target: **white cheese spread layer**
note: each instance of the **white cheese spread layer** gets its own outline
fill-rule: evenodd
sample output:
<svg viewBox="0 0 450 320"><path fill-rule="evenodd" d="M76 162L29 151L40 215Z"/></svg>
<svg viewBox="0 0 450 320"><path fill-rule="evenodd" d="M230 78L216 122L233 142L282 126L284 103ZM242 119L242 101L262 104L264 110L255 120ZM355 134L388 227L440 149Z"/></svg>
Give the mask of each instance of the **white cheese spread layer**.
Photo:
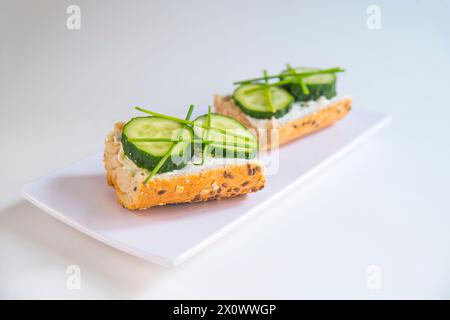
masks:
<svg viewBox="0 0 450 320"><path fill-rule="evenodd" d="M252 163L262 164L259 160L255 159L226 158L220 158L206 157L203 164L199 164L201 160L199 156L195 155L186 165L186 166L178 170L157 174L152 178L168 178L176 176L184 175L188 175L205 171L211 169L220 168L224 168L228 166L237 165L242 165ZM118 162L127 170L135 174L145 173L145 175L150 174L146 169L140 168L130 159L124 154L121 142L115 136L115 142L120 144L118 155Z"/></svg>
<svg viewBox="0 0 450 320"><path fill-rule="evenodd" d="M347 97L334 97L331 99L330 100L323 96L316 100L312 100L305 102L294 102L289 112L279 118L273 117L269 119L260 119L254 118L248 115L245 115L252 126L258 129L263 129L267 128L270 123L272 127L276 127L301 118L313 113L317 111L325 108L330 105L330 104Z"/></svg>

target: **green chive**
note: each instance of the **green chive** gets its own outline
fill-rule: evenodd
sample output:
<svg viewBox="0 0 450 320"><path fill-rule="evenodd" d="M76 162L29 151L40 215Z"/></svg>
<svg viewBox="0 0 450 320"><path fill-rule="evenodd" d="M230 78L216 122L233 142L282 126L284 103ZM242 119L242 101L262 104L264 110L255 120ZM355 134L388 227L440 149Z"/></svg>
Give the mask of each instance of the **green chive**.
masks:
<svg viewBox="0 0 450 320"><path fill-rule="evenodd" d="M132 138L127 140L130 142L180 142L184 140L176 140L169 138Z"/></svg>
<svg viewBox="0 0 450 320"><path fill-rule="evenodd" d="M164 164L167 160L175 146L176 146L178 142L174 142L155 167L151 172L146 178L143 183L145 184L156 174L157 174L160 169ZM185 119L189 120L192 114L194 107L191 103ZM181 140L181 133L178 134L177 140Z"/></svg>
<svg viewBox="0 0 450 320"><path fill-rule="evenodd" d="M300 78L298 81L301 88L304 94L309 94L310 92L306 84L303 79Z"/></svg>
<svg viewBox="0 0 450 320"><path fill-rule="evenodd" d="M205 126L207 125L200 125L196 123L193 121L184 120L176 117L169 116L149 110L138 107L135 107L135 109L145 113L165 119L170 120L184 124L193 126L197 126L202 128L205 129L209 129L215 131L217 131L225 135L233 136L237 137L244 138L244 136L218 128L211 127L209 128Z"/></svg>
<svg viewBox="0 0 450 320"><path fill-rule="evenodd" d="M268 102L269 108L270 111L274 113L275 111L275 107L274 109L272 98L270 86L268 76L267 70L264 70L263 72L265 79L265 90Z"/></svg>
<svg viewBox="0 0 450 320"><path fill-rule="evenodd" d="M209 128L211 127L211 107L209 104L208 108L208 112L206 122L206 126ZM205 145L203 151L202 149L201 165L205 164L204 163L205 158L206 154L208 151L208 145L209 144ZM206 130L202 135L202 140L207 140L208 138L209 133L209 129L207 129Z"/></svg>
<svg viewBox="0 0 450 320"><path fill-rule="evenodd" d="M345 70L338 67L333 68L325 69L314 71L306 72L302 73L292 74L289 76L298 77L308 77L314 75L320 74L333 73L344 72ZM267 76L250 79L234 82L232 83L235 85L253 83L251 82L256 82L268 79L280 78L282 76L287 74L279 73L279 74L273 75L267 75Z"/></svg>

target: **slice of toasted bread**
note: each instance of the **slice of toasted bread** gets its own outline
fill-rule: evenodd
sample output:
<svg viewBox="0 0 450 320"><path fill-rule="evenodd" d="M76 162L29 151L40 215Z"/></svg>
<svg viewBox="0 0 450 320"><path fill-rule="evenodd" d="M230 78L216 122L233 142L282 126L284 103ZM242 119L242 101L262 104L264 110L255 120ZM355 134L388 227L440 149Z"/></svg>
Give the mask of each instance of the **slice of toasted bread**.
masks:
<svg viewBox="0 0 450 320"><path fill-rule="evenodd" d="M265 184L264 167L258 160L239 160L232 164L228 164L197 170L183 174L172 173L157 175L152 178L145 184L143 183L148 173L136 167L130 169L128 165L119 159L121 151L121 144L114 136L120 136L124 123L116 123L114 132L108 135L105 142L104 161L108 184L115 188L118 202L124 207L131 210L140 210L161 205L179 203L197 202L232 197L257 191L263 188Z"/></svg>
<svg viewBox="0 0 450 320"><path fill-rule="evenodd" d="M329 105L303 117L279 125L274 121L268 121L266 128L257 128L252 125L247 116L235 103L231 96L225 96L215 95L214 100L214 106L217 113L230 116L236 119L249 128L255 130L259 136L260 150L268 150L284 144L330 126L347 115L351 108L352 102L352 98L344 98L331 102Z"/></svg>

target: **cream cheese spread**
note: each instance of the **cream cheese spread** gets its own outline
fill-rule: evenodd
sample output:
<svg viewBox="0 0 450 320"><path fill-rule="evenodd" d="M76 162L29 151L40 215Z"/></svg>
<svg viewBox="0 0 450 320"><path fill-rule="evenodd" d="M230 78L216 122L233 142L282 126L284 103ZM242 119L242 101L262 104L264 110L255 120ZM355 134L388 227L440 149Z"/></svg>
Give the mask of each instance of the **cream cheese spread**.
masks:
<svg viewBox="0 0 450 320"><path fill-rule="evenodd" d="M344 97L334 97L331 99L330 100L323 96L316 100L312 100L305 102L294 102L289 112L279 118L272 117L271 119L260 119L254 118L248 115L245 115L248 120L252 126L258 129L265 129L271 124L273 128L301 118L320 110L326 107L332 103L342 99Z"/></svg>

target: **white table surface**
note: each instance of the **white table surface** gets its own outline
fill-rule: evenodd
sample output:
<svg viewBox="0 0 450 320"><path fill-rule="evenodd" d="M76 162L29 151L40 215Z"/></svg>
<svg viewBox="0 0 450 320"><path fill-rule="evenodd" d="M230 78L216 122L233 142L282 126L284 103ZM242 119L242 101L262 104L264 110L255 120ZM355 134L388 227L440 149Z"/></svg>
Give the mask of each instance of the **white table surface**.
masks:
<svg viewBox="0 0 450 320"><path fill-rule="evenodd" d="M339 3L328 1L151 1L16 1L0 0L0 144L3 150L0 164L0 298L239 298L450 298L450 204L448 195L450 175L450 106L448 101L450 65L450 3L445 1L347 1ZM286 63L326 67L338 65L349 70L339 78L339 92L353 94L355 107L392 114L393 120L390 126L295 191L289 192L279 202L176 269L167 269L131 256L102 244L66 226L20 198L19 189L25 182L99 151L113 121L130 118L133 105L147 106L180 116L191 102L200 105L212 104L212 94L231 92L233 80L254 76L264 67L276 73ZM79 4L82 14L81 30L71 31L66 28L66 9L69 4ZM366 9L372 3L381 7L381 30L368 30ZM66 269L70 264L81 267L81 289L68 291ZM367 285L370 265L376 265L381 272L378 291Z"/></svg>

